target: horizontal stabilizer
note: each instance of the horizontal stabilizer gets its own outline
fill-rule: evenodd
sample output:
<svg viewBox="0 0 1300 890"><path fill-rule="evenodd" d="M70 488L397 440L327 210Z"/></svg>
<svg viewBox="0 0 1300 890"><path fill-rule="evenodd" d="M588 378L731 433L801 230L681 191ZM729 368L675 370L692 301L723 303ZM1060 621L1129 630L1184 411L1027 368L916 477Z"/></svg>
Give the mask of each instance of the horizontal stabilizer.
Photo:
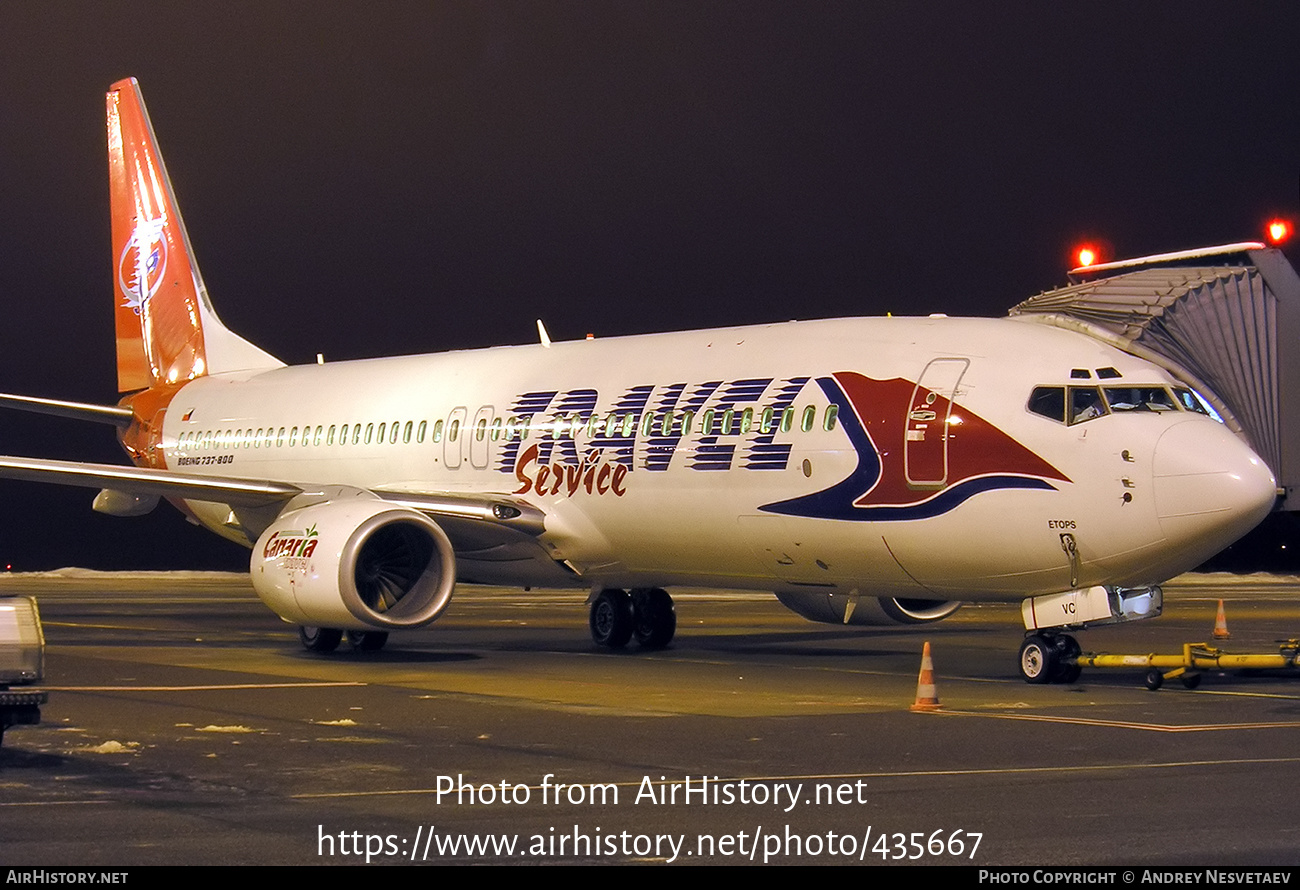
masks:
<svg viewBox="0 0 1300 890"><path fill-rule="evenodd" d="M131 409L116 405L104 405L66 401L10 394L0 394L0 408L5 408L78 420L113 424L120 427L130 426L133 416Z"/></svg>

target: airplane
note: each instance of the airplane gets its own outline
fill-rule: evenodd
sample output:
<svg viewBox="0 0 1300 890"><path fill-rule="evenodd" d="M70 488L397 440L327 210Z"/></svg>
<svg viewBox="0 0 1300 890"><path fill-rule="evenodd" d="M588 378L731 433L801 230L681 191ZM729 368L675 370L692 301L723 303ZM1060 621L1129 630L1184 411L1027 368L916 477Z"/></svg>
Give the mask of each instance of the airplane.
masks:
<svg viewBox="0 0 1300 890"><path fill-rule="evenodd" d="M966 601L1021 601L1028 631L1018 657L1021 674L1029 682L1069 682L1078 677L1074 629L1159 615L1162 582L1197 565L1247 533L1274 508L1280 490L1273 471L1186 376L1083 332L1026 318L853 317L552 343L539 322L539 344L289 367L225 327L208 298L138 84L126 78L107 93L119 404L101 405L15 395L0 396L1 406L112 425L131 466L0 457L0 477L97 488L93 509L118 516L142 516L166 498L196 523L251 549L251 584L312 651L380 648L392 630L427 626L445 611L457 583L589 589L589 632L600 647L666 647L676 631L672 586L772 591L791 610L814 621L859 625L922 623L948 618Z"/></svg>

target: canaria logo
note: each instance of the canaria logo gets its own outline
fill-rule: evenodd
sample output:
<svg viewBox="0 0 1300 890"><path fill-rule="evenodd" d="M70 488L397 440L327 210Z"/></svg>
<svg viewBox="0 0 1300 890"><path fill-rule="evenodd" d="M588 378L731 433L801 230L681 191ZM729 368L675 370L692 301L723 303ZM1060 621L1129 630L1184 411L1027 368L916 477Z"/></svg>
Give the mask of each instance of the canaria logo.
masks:
<svg viewBox="0 0 1300 890"><path fill-rule="evenodd" d="M137 315L141 313L145 303L156 293L162 282L167 260L167 243L163 233L166 225L165 218L138 222L119 259L118 268L119 287L124 298L123 307L132 309Z"/></svg>

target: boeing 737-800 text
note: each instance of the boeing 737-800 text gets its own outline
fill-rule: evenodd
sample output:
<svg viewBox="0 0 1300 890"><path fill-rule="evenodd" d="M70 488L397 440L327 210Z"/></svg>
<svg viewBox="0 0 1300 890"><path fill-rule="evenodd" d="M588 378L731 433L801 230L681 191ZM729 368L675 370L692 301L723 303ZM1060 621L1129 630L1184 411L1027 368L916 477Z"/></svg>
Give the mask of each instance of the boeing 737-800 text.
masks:
<svg viewBox="0 0 1300 890"><path fill-rule="evenodd" d="M1027 680L1071 679L1069 628L1159 614L1161 581L1196 565L1254 527L1275 503L1275 477L1256 454L1208 410L1193 389L1158 366L1080 333L1016 319L852 318L706 330L288 367L223 326L206 294L137 83L124 79L107 96L119 403L113 407L7 395L6 406L113 423L134 467L4 457L0 476L100 488L94 509L123 516L148 512L162 496L214 532L252 548L251 577L259 596L316 650L332 650L345 631L355 647L377 648L392 629L426 626L446 609L457 581L591 589L591 634L603 646L668 644L675 632L673 585L772 590L786 606L812 620L854 624L931 621L948 616L965 600L1023 600L1029 628L1020 663Z"/></svg>

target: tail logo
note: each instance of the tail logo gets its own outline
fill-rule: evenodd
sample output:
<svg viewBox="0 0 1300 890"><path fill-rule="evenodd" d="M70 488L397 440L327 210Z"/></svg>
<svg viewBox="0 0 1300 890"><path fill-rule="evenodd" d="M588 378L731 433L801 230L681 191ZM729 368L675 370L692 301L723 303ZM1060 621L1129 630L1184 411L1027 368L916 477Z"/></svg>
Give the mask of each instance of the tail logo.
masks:
<svg viewBox="0 0 1300 890"><path fill-rule="evenodd" d="M163 280L167 262L167 244L163 232L166 225L165 218L142 220L137 223L121 254L118 264L119 285L124 298L123 307L131 309L138 315L142 312L144 305L157 291Z"/></svg>

